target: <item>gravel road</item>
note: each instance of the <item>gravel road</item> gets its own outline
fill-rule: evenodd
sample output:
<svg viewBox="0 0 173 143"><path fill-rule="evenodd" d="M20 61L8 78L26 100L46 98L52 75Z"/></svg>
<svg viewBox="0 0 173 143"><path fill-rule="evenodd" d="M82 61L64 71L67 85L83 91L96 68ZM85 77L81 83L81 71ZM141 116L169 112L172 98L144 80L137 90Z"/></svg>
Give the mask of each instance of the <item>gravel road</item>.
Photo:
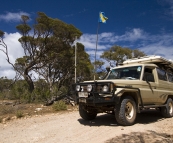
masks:
<svg viewBox="0 0 173 143"><path fill-rule="evenodd" d="M142 143L147 142L153 143L157 142L168 143L173 143L173 118L163 118L159 112L155 111L150 111L139 114L137 116L136 124L132 126L119 126L115 120L113 115L105 114L99 114L95 120L89 121L85 121L79 116L78 111L72 111L64 113L59 113L39 116L35 116L30 118L16 119L8 122L4 124L0 123L0 142L3 143L64 143L115 143L113 142L122 143L128 143L133 142Z"/></svg>

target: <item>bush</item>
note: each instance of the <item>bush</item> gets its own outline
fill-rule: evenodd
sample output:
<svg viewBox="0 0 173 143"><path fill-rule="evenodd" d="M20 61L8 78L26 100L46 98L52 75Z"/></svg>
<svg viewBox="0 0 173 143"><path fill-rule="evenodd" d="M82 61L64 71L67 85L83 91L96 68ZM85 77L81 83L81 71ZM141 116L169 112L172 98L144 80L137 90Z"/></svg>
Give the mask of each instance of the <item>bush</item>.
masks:
<svg viewBox="0 0 173 143"><path fill-rule="evenodd" d="M24 117L23 112L19 111L16 112L16 117L19 118L20 118Z"/></svg>
<svg viewBox="0 0 173 143"><path fill-rule="evenodd" d="M14 113L14 108L11 106L0 106L0 116L3 115L10 114Z"/></svg>
<svg viewBox="0 0 173 143"><path fill-rule="evenodd" d="M54 108L52 109L56 111L67 110L67 106L64 101L61 101L61 100L53 104L52 108Z"/></svg>

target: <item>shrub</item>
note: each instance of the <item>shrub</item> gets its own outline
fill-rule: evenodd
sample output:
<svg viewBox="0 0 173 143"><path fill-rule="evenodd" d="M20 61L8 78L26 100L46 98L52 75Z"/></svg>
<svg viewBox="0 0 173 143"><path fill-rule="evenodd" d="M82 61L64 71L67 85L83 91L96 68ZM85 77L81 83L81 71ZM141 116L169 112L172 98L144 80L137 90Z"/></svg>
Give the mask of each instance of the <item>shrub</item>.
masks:
<svg viewBox="0 0 173 143"><path fill-rule="evenodd" d="M22 111L17 111L16 113L16 117L19 118L25 117L24 116Z"/></svg>
<svg viewBox="0 0 173 143"><path fill-rule="evenodd" d="M0 106L0 115L3 115L10 114L14 113L14 108L11 106Z"/></svg>
<svg viewBox="0 0 173 143"><path fill-rule="evenodd" d="M67 110L67 106L64 101L61 101L61 100L53 104L52 108L54 108L52 109L56 111Z"/></svg>

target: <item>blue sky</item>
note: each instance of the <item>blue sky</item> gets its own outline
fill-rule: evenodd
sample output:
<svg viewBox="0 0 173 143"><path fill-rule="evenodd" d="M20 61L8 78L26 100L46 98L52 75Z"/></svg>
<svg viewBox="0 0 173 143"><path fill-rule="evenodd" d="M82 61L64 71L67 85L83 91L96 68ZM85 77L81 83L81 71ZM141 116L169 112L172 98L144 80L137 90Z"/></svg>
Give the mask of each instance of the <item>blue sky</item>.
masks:
<svg viewBox="0 0 173 143"><path fill-rule="evenodd" d="M77 28L83 33L82 37L78 41L84 44L85 48L87 52L90 56L92 60L94 56L96 44L96 35L98 23L98 19L99 11L105 12L105 14L108 18L107 23L105 24L100 24L99 32L99 36L97 58L107 49L114 45L119 45L123 47L128 47L132 49L139 49L144 52L148 55L160 55L164 57L169 59L173 59L173 0L104 0L52 0L48 1L44 0L30 0L26 1L22 0L1 0L0 17L0 29L6 33L4 39L9 48L9 52L12 63L17 58L23 55L23 52L20 43L17 41L20 35L16 29L16 25L20 23L20 16L24 14L28 15L31 19L30 23L33 23L38 11L43 12L50 17L59 19L69 24L73 24ZM5 56L1 51L0 56L0 76L6 76L10 78L14 77L14 73L11 69L11 67L5 60Z"/></svg>

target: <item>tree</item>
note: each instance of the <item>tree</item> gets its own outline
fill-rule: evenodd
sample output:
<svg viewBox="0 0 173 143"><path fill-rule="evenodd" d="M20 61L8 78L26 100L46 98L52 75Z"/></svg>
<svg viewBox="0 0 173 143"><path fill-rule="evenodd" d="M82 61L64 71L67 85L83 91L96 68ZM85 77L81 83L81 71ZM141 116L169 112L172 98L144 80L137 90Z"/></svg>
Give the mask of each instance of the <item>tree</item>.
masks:
<svg viewBox="0 0 173 143"><path fill-rule="evenodd" d="M104 66L105 62L104 62L100 60L97 60L91 64L95 65L97 70L96 71L96 75L95 73L96 79L101 79L105 76L106 72L106 68ZM94 75L93 74L93 76L94 76Z"/></svg>
<svg viewBox="0 0 173 143"><path fill-rule="evenodd" d="M4 32L0 30L0 37L2 38L3 37L5 33Z"/></svg>
<svg viewBox="0 0 173 143"><path fill-rule="evenodd" d="M120 64L118 63L123 63L123 61L127 60L125 59L135 58L143 56L145 56L145 53L140 51L140 50L137 49L133 50L132 50L128 48L123 48L119 46L116 46L116 45L112 47L108 50L103 52L101 56L100 57L104 59L108 62L109 62L110 66L114 66ZM112 62L113 60L113 64Z"/></svg>
<svg viewBox="0 0 173 143"><path fill-rule="evenodd" d="M147 55L143 52L137 49L133 50L133 57L136 58L145 56Z"/></svg>
<svg viewBox="0 0 173 143"><path fill-rule="evenodd" d="M85 51L84 45L80 43L77 43L77 77L78 81L90 80L91 79L92 69L93 71L93 66L90 60L90 57L89 56Z"/></svg>
<svg viewBox="0 0 173 143"><path fill-rule="evenodd" d="M64 56L63 54L67 54L67 53L71 48L74 41L76 37L78 38L80 37L82 33L76 28L73 25L67 24L57 19L53 19L49 17L45 14L41 12L38 12L38 16L36 20L36 22L33 26L33 28L30 26L28 24L29 17L24 15L22 17L21 15L22 23L16 27L19 32L20 32L22 36L19 40L22 46L25 55L22 57L17 59L14 65L12 65L15 71L17 71L26 81L28 83L30 92L34 91L34 84L32 78L32 73L30 73L34 71L37 72L41 69L48 67L51 68L53 64L53 66L55 66L55 62L57 62L60 58L62 63ZM8 51L6 50L5 52L7 56L8 57ZM2 31L1 33L0 31L0 35L3 35ZM8 58L7 58L9 63L11 64L9 60L9 58ZM57 69L61 66L56 66ZM68 64L67 66L66 68L68 68ZM65 71L65 67L63 67L64 69ZM7 50L7 45L6 48Z"/></svg>

